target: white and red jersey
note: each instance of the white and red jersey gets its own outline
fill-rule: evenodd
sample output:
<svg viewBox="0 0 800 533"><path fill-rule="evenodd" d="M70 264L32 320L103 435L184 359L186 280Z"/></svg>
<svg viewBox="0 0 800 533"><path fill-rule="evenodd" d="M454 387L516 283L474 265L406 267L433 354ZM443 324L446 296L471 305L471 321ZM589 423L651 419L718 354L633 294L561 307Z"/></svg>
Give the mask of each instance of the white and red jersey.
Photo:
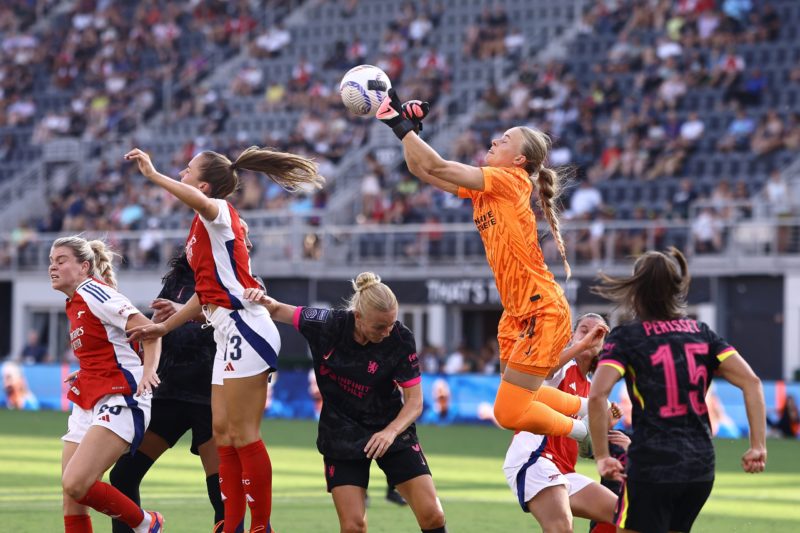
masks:
<svg viewBox="0 0 800 533"><path fill-rule="evenodd" d="M113 288L94 278L89 278L79 285L72 298L67 300L66 311L70 326L70 344L79 362L80 370L68 393L68 399L84 409L91 409L99 398L109 394L129 395L135 392L143 372L142 360L135 349L126 340L126 328L128 317L139 312L128 299Z"/></svg>
<svg viewBox="0 0 800 533"><path fill-rule="evenodd" d="M186 244L187 259L195 274L195 290L202 304L212 304L234 310L244 308L243 293L246 288L259 288L260 286L251 274L250 259L245 245L244 232L237 212L226 200L215 199L219 209L216 219L210 222L196 213Z"/></svg>
<svg viewBox="0 0 800 533"><path fill-rule="evenodd" d="M528 432L517 432L514 436L506 455L504 468L512 468L521 466L540 457L545 457L554 463L562 474L574 473L578 455L578 442L566 436L549 436L539 435ZM546 380L543 384L582 397L588 397L590 389L590 382L580 371L574 359L560 369L551 379Z"/></svg>

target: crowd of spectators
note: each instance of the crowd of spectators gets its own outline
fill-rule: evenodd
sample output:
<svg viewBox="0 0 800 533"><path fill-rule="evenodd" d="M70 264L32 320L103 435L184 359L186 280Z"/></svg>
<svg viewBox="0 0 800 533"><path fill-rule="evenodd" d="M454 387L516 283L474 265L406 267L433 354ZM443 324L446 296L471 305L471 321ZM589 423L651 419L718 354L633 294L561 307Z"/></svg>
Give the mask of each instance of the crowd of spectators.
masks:
<svg viewBox="0 0 800 533"><path fill-rule="evenodd" d="M469 109L475 121L454 140L449 157L479 166L492 136L512 125L531 124L550 133L555 142L548 164L573 168L572 185L564 200L564 216L582 230L567 231L568 243L581 260L596 262L664 244L693 245L697 253L720 251L725 245L727 222L761 213L786 214L786 195L774 194L780 177L755 176L744 170L710 180L691 165L714 151L749 157L775 169L773 156L800 148L800 113L784 113L771 104L769 80L759 64L749 65L740 51L742 46L776 41L781 35L781 21L771 3L754 3L747 0L622 0L614 4L592 3L584 14L577 42L597 36L612 40L599 56L579 51L566 59L540 63L519 53L526 36L508 17L501 3L483 10L464 30L463 44L454 51L469 59L503 58L509 78L487 85L480 100ZM407 96L432 101L431 125L462 109L436 105L451 89L452 48L443 53L432 38L445 16L443 4L421 0L404 2L375 41L355 33L324 50L324 57L308 57L293 50L294 32L281 17L257 17L248 2L197 1L180 5L149 0L131 4L81 0L65 16L65 31L56 35L25 31L25 10L3 29L4 83L31 83L37 68L44 68L50 83L69 92L69 104L43 113L25 105L26 91L11 89L1 112L5 121L33 121L36 142L61 134L105 139L132 129L136 122L160 109L167 124L199 119L197 130L159 164L174 176L198 150L213 149L232 156L252 143L315 156L324 175L335 176L335 166L348 151L366 141L369 123L344 113L335 86L344 70L365 61L381 66ZM188 214L139 178L129 166L117 161L101 164L91 176L55 192L48 215L23 221L14 236L22 249L36 232L96 230L147 230L136 262L156 261L160 227L177 227ZM469 219L470 208L464 202L422 184L403 167L386 167L375 154L368 154L361 179L361 201L355 221L361 224L425 224L425 242L439 238L442 220ZM243 209L287 209L297 213L326 205L325 193L293 200L266 178L244 173L237 205ZM607 185L616 181L670 183L671 190L654 201L621 204L610 199ZM250 58L223 85L204 83L212 51L248 50ZM291 126L285 131L236 131L243 114L292 112ZM335 5L341 18L358 17L360 1L319 1L316 6ZM178 71L178 84L169 109L161 108L161 85ZM292 59L289 76L270 75L269 60ZM608 230L619 219L640 220L653 229ZM670 232L670 221L691 219L691 238ZM800 67L788 66L786 82L800 86ZM719 207L725 201L766 205L767 209ZM0 157L13 151L14 137L0 137ZM708 113L730 120L726 128L710 127ZM718 96L710 109L693 95L710 92ZM421 240L405 247L408 256L422 253ZM205 44L199 48L184 45L192 34ZM253 107L230 106L236 98L252 101ZM793 240L788 234L777 245L788 250ZM320 254L313 238L308 245L310 257ZM10 76L20 59L28 70Z"/></svg>
<svg viewBox="0 0 800 533"><path fill-rule="evenodd" d="M475 58L506 57L510 79L488 85L476 105L470 107L475 121L454 142L449 157L480 166L491 138L511 126L528 123L551 134L555 143L548 162L553 167L566 166L572 170L572 184L563 204L565 217L584 229L567 232L579 259L600 263L604 258L640 254L646 247L673 244L701 253L721 251L725 244L725 224L785 208L788 197L768 193L780 179L776 155L796 153L800 139L800 114L776 107L769 90L786 81L800 88L800 68L775 73L771 87L760 64L746 64L741 47L776 42L781 34L781 21L772 3L733 0L651 1L627 0L614 3L594 2L584 14L579 41L597 36L614 38L602 54L589 50L544 63L519 56L500 36L515 35L501 6L486 8L466 31L462 55ZM362 207L359 223L419 223L447 208L461 209L465 222L471 213L461 202L441 194L415 180L408 181L405 168L385 169L371 161L362 183ZM670 191L657 200L621 205L609 198L607 184L615 182L652 182L654 188L670 183ZM738 154L768 170L753 173L745 166L717 177L696 171L713 152ZM639 220L654 227L650 230L608 231L610 220ZM691 219L691 235L671 233L669 223ZM793 245L789 236L778 239L778 249L788 252ZM715 94L711 108L694 95ZM727 127L709 128L709 120L729 120ZM548 253L557 256L555 248L548 245ZM726 201L740 207L722 206Z"/></svg>

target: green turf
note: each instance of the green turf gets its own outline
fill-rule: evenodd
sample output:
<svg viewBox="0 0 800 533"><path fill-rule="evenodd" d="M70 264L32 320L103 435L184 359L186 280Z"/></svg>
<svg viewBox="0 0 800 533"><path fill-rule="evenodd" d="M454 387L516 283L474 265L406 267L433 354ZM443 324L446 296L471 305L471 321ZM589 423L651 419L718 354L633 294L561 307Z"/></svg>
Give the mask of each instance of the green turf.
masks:
<svg viewBox="0 0 800 533"><path fill-rule="evenodd" d="M510 434L494 428L463 426L441 428L425 426L419 430L452 533L539 531L533 519L520 511L502 476L501 463ZM0 532L63 532L60 504L60 435L65 431L67 414L49 412L27 413L0 411ZM770 440L768 472L754 477L740 472L737 459L746 447L745 441L718 441L718 474L714 491L697 522L695 532L746 532L793 533L800 530L800 442ZM281 532L338 532L336 513L324 488L322 461L314 446L315 428L311 422L266 420L263 431L271 453L274 475L274 500L273 525ZM188 453L188 441L183 441L160 460L142 485L143 505L163 512L167 518L167 533L209 532L212 518L205 490L204 476L198 458ZM370 532L418 532L411 511L388 504L382 498L385 485L376 467L373 477L372 501L367 514ZM94 531L109 531L108 518L94 513ZM580 460L579 471L594 477L593 463ZM586 521L576 520L575 531L588 531Z"/></svg>

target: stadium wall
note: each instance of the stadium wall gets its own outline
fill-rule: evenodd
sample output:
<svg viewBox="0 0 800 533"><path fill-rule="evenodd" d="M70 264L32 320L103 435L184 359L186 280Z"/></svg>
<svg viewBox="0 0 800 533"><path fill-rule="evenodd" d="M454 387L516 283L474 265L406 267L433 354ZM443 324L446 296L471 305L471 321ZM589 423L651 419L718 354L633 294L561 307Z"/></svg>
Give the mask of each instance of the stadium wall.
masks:
<svg viewBox="0 0 800 533"><path fill-rule="evenodd" d="M698 277L693 280L689 296L690 314L710 324L740 350L763 379L794 379L800 362L800 274L782 276L752 276ZM400 319L415 331L418 345L428 344L451 350L463 341L477 351L487 339L496 336L496 324L502 310L493 279L483 276L471 278L454 278L402 279L396 276L385 280L395 291L401 304ZM0 353L18 355L26 342L26 332L33 327L42 328L49 353L61 355L66 347L66 324L63 312L63 298L51 289L43 273L20 273L9 283L0 286L0 311L9 310L10 320L0 320L0 326L9 330L11 343L4 334L7 346ZM267 291L279 300L295 305L340 306L351 293L349 282L343 279L273 278L267 277ZM611 315L612 324L619 318L610 304L589 292L593 279L573 278L566 285L566 292L576 314L592 311ZM120 273L120 289L143 311L160 290L160 275L153 273ZM284 368L308 366L307 347L302 337L289 326L279 325L282 337L281 361Z"/></svg>
<svg viewBox="0 0 800 533"><path fill-rule="evenodd" d="M444 425L456 423L477 424L494 424L493 405L500 377L468 374L453 375L425 374L422 381L424 404L418 423ZM315 376L307 371L292 370L286 371L281 370L273 378L264 416L272 418L312 419L318 416L321 405L312 398L309 391L314 389ZM25 404L13 408L32 410L44 409L66 411L72 408L66 398L66 386L62 380L77 366L63 365L35 365L22 367L20 373L30 393ZM715 380L705 401L712 407L712 426L717 437L738 438L747 434L748 424L741 391L723 380ZM769 419L776 420L787 396L800 397L800 384L787 384L781 381L768 381L763 384ZM610 398L620 404L625 414L621 426L630 425L630 402L624 393L624 381L615 386ZM0 389L0 407L8 407L4 390Z"/></svg>

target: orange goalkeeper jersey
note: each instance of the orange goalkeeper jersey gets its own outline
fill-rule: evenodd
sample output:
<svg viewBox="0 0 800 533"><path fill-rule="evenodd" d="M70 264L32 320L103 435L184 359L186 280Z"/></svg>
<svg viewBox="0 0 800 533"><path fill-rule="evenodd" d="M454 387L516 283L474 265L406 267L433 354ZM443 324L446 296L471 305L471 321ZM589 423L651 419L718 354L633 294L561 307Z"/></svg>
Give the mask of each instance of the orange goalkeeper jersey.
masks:
<svg viewBox="0 0 800 533"><path fill-rule="evenodd" d="M563 296L563 292L545 263L538 240L536 220L530 204L533 186L526 171L517 167L481 167L484 177L484 191L478 191L459 187L457 196L471 199L473 204L474 221L483 241L488 262L494 274L497 288L504 308L509 315L518 316L526 315Z"/></svg>

